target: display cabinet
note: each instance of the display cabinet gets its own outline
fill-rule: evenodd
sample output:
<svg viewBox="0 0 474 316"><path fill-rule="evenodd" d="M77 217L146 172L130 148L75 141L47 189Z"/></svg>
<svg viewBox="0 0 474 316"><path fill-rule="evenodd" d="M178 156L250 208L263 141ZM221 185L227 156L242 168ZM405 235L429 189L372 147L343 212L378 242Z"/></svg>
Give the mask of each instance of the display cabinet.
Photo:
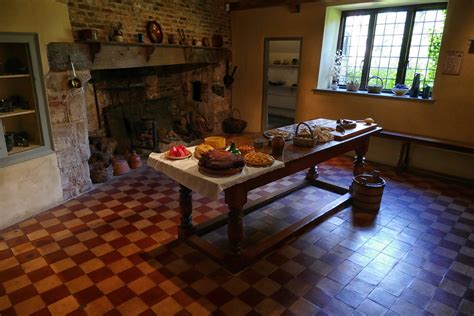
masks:
<svg viewBox="0 0 474 316"><path fill-rule="evenodd" d="M0 33L0 167L20 162L53 152L51 143L43 74L41 63L38 40L38 35L31 33Z"/></svg>

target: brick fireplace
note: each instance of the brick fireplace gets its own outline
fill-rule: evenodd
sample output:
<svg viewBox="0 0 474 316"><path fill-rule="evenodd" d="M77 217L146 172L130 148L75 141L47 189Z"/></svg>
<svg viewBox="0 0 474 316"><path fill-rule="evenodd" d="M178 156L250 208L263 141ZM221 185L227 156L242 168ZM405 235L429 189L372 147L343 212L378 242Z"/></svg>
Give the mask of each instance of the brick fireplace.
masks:
<svg viewBox="0 0 474 316"><path fill-rule="evenodd" d="M89 137L106 135L108 131L105 120L108 107L119 104L119 107L156 105L180 110L199 109L207 118L211 127L218 133L220 122L230 107L231 91L223 87L222 79L225 74L225 62L231 58L230 18L223 0L155 1L103 0L69 0L67 3L73 36L76 41L80 40L79 33L80 29L92 29L97 30L100 47L81 43L49 43L48 48L48 59L50 71L46 77L46 88L48 97L54 148L57 154L64 199L69 199L92 188L89 172L88 161L90 156ZM225 49L210 49L194 47L166 47L170 33L178 38L178 29L183 29L187 37L200 41L204 37L211 38L214 33L222 35ZM137 44L137 33L146 33L145 26L149 20L159 21L164 34L163 48L157 46L152 55L147 37L144 44ZM122 22L124 43L130 45L121 48L108 42L111 27L118 22ZM84 89L71 89L66 83L72 76L69 56L74 60L78 76L82 81ZM193 93L196 82L200 82L201 101L193 101ZM124 83L137 85L130 89L110 89Z"/></svg>

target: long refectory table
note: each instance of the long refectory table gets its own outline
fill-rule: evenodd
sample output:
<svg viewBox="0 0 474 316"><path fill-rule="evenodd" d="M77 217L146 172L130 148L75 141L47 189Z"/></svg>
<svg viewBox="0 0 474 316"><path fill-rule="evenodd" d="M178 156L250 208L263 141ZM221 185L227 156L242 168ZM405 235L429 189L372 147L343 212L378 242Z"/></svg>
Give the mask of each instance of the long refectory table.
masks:
<svg viewBox="0 0 474 316"><path fill-rule="evenodd" d="M287 140L282 157L275 157L279 161L270 169L245 167L242 175L238 175L229 180L207 177L197 173L197 160L191 157L188 162L175 164L166 161L161 154L151 154L148 160L148 164L157 170L165 173L180 184L180 196L179 201L181 216L178 233L179 238L203 252L232 271L237 272L252 263L275 247L297 234L310 225L314 225L324 220L338 211L350 205L351 199L348 188L344 188L318 180L317 164L351 151L355 151L354 167L353 171L354 175L361 174L364 168L365 155L368 149L370 137L383 129L375 125L367 127L358 122L358 127L354 130L348 130L344 136L336 140L310 148L298 147L293 145L291 141ZM342 195L326 206L303 218L271 237L267 237L257 244L242 249L243 231L243 216L301 188L307 185L313 185ZM192 225L192 190L188 187L193 187L194 191L217 199L217 194L211 194L216 190L223 191L229 212L199 225ZM305 180L294 184L277 192L270 198L247 203L247 195L249 191L303 170L308 170ZM205 234L227 223L228 249L221 249L201 237ZM234 141L237 146L250 144L260 135L252 135L248 134L229 138L228 142ZM259 151L271 153L271 148L267 146ZM310 122L328 121L323 119ZM291 130L294 126L286 128Z"/></svg>

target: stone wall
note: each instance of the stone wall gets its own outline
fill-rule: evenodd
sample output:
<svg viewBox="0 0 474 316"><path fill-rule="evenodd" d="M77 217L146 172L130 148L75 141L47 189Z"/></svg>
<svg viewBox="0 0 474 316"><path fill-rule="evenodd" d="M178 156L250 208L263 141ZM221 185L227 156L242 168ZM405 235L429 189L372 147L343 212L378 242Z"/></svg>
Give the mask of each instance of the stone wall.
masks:
<svg viewBox="0 0 474 316"><path fill-rule="evenodd" d="M68 85L68 81L71 77L70 72L50 72L46 77L46 85L54 149L57 155L60 172L63 191L63 198L66 200L86 191L91 188L91 180L89 174L88 160L90 156L88 133L86 97L88 86L87 82L90 78L90 71L79 71L78 75L85 87L80 89L71 89Z"/></svg>
<svg viewBox="0 0 474 316"><path fill-rule="evenodd" d="M179 38L177 29L184 29L187 37L201 40L204 36L210 39L214 33L223 35L225 45L230 47L230 15L225 10L224 0L97 0L70 0L68 3L71 22L75 38L78 39L77 31L86 28L97 29L101 40L107 40L112 24L121 22L123 26L124 40L130 42L136 41L136 33L146 33L146 24L150 19L159 22L165 35L165 42L168 34L175 34L175 38Z"/></svg>

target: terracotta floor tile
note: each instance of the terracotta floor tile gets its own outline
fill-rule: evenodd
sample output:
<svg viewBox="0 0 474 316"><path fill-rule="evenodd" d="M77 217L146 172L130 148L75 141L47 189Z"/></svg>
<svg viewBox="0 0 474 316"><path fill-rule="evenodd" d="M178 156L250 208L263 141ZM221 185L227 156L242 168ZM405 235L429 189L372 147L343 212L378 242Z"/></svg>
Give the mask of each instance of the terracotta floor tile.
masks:
<svg viewBox="0 0 474 316"><path fill-rule="evenodd" d="M67 255L71 257L80 253L84 252L88 250L83 244L76 244L69 247L67 247L63 249L67 254Z"/></svg>
<svg viewBox="0 0 474 316"><path fill-rule="evenodd" d="M59 261L50 264L51 268L57 273L58 273L72 267L76 266L75 262L71 259L70 258L66 258Z"/></svg>
<svg viewBox="0 0 474 316"><path fill-rule="evenodd" d="M11 257L5 260L0 261L0 271L4 271L9 269L15 266L20 265L15 257Z"/></svg>
<svg viewBox="0 0 474 316"><path fill-rule="evenodd" d="M37 289L38 293L43 293L50 290L63 284L61 280L56 275L53 275L34 283L35 288Z"/></svg>
<svg viewBox="0 0 474 316"><path fill-rule="evenodd" d="M14 307L17 314L18 315L27 315L32 314L32 313L41 309L46 306L42 299L38 296L34 296L30 298L17 304L16 303Z"/></svg>
<svg viewBox="0 0 474 316"><path fill-rule="evenodd" d="M65 283L69 291L74 294L75 293L83 290L93 285L92 281L90 279L87 275L83 275L79 277L74 279L66 283Z"/></svg>
<svg viewBox="0 0 474 316"><path fill-rule="evenodd" d="M146 276L143 276L135 280L130 283L128 283L128 287L131 289L138 295L145 292L151 288L155 286L155 284L151 279ZM162 282L159 286L163 288L163 283ZM170 293L164 289L168 294L172 294L174 293Z"/></svg>
<svg viewBox="0 0 474 316"><path fill-rule="evenodd" d="M79 266L86 274L96 270L105 266L103 262L99 259L95 258L93 259L80 264Z"/></svg>
<svg viewBox="0 0 474 316"><path fill-rule="evenodd" d="M133 298L118 306L117 309L124 315L140 314L142 312L148 309L148 307L141 299L137 297L133 297ZM166 313L162 310L158 312L161 313L165 314Z"/></svg>
<svg viewBox="0 0 474 316"><path fill-rule="evenodd" d="M3 283L3 287L4 287L6 292L9 293L13 292L26 286L31 284L31 282L27 275L22 275L20 276L15 278L7 281Z"/></svg>
<svg viewBox="0 0 474 316"><path fill-rule="evenodd" d="M102 296L97 299L89 303L84 307L84 311L89 315L94 315L101 316L105 314L107 312L113 309L114 307L111 302L110 302L106 296Z"/></svg>
<svg viewBox="0 0 474 316"><path fill-rule="evenodd" d="M118 276L115 276L108 278L98 283L97 282L97 286L104 294L108 294L124 286L125 284Z"/></svg>
<svg viewBox="0 0 474 316"><path fill-rule="evenodd" d="M2 296L0 296L0 311L6 310L12 306L11 302L8 296L4 295Z"/></svg>
<svg viewBox="0 0 474 316"><path fill-rule="evenodd" d="M244 315L251 311L252 309L251 307L247 305L238 298L233 299L222 306L220 308L221 311L225 313L225 315L234 316Z"/></svg>
<svg viewBox="0 0 474 316"><path fill-rule="evenodd" d="M102 244L102 245L95 247L91 249L91 252L93 252L95 256L99 257L107 254L113 251L114 249L113 247L108 244Z"/></svg>
<svg viewBox="0 0 474 316"><path fill-rule="evenodd" d="M55 315L64 315L71 312L75 310L79 307L79 305L75 298L73 296L69 295L70 296L65 297L58 301L48 306L48 308L54 316Z"/></svg>

